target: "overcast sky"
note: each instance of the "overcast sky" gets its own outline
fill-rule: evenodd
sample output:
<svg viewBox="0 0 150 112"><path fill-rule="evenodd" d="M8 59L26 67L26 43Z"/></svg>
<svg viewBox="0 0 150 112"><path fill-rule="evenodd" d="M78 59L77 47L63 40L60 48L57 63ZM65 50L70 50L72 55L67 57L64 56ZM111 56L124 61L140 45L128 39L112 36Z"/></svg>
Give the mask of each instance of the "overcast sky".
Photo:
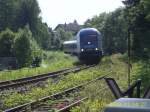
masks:
<svg viewBox="0 0 150 112"><path fill-rule="evenodd" d="M108 12L112 11L121 6L123 6L124 5L120 2L123 0L38 0L40 8L41 8L41 15L44 23L45 21L50 27L55 28L57 24L62 24L72 22L76 19L79 24L83 24L88 18L92 18L94 15L98 15L103 12Z"/></svg>

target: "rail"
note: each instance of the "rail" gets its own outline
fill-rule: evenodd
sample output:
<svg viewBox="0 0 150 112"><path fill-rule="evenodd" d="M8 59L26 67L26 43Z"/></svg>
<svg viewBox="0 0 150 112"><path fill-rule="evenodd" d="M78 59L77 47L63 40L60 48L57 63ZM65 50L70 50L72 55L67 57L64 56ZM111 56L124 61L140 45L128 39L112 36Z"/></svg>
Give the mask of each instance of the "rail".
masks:
<svg viewBox="0 0 150 112"><path fill-rule="evenodd" d="M59 92L55 94L48 96L42 98L35 101L34 101L27 103L26 103L22 105L20 105L16 107L5 110L4 112L11 112L23 110L27 110L25 109L29 107L32 109L35 109L33 108L37 106L34 105L36 105L40 102L44 102L48 100L53 98L57 98L65 94L71 93L73 91L79 89L92 83L96 81L101 80L108 76L110 74L106 74L108 75L101 76L87 82L83 83L79 85L65 90L61 92ZM65 111L65 109L66 109L71 107L88 98L82 98L84 99L80 99L80 101L75 102L72 104L70 104L70 106L64 108ZM60 111L60 112L63 111L63 109L61 110Z"/></svg>
<svg viewBox="0 0 150 112"><path fill-rule="evenodd" d="M0 82L0 89L1 91L12 88L14 89L19 87L21 86L28 85L34 83L36 83L40 81L44 81L50 78L55 78L61 75L69 74L69 73L73 72L77 72L82 70L87 69L96 65L90 65L88 66L81 66L70 68L65 69L54 72L43 74L35 76L28 77L15 80L11 80L2 82Z"/></svg>

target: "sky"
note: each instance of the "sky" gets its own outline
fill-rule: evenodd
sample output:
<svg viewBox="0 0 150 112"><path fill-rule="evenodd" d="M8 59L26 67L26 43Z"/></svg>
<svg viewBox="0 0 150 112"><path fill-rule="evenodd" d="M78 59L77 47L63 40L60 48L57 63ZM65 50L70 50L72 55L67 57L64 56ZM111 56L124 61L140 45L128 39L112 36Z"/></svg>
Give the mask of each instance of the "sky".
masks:
<svg viewBox="0 0 150 112"><path fill-rule="evenodd" d="M123 6L122 2L121 1L123 0L38 0L41 11L42 21L47 23L49 27L53 28L53 29L59 24L69 23L75 21L73 20L77 20L78 23L82 25L86 20L91 18L96 15L98 15L103 12L109 12L113 11L117 8Z"/></svg>

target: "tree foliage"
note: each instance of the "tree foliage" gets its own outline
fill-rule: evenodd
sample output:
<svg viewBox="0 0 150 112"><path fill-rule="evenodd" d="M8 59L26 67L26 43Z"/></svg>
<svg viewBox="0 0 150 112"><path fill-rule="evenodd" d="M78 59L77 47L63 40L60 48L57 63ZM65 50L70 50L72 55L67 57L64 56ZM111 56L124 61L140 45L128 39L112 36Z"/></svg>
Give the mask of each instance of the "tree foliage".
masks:
<svg viewBox="0 0 150 112"><path fill-rule="evenodd" d="M14 56L13 49L14 42L15 36L15 34L9 29L4 30L6 31L1 32L0 37L0 57L7 57Z"/></svg>
<svg viewBox="0 0 150 112"><path fill-rule="evenodd" d="M126 42L127 38L127 28L126 23L124 17L124 10L122 7L121 9L117 9L117 10L109 14L109 15L105 23L103 30L103 37L104 35L103 39L104 49L111 54L117 52L123 53L126 52L127 44Z"/></svg>
<svg viewBox="0 0 150 112"><path fill-rule="evenodd" d="M64 41L73 39L73 32L67 32L61 28L54 32L49 28L47 24L42 22L42 18L40 16L40 8L38 4L37 0L0 0L0 49L0 56L17 56L20 63L21 61L21 66L24 66L24 63L29 63L24 57L24 62L19 59L19 54L21 57L21 52L23 52L22 55L25 53L22 46L26 46L27 50L25 56L29 57L33 54L29 50L35 49L39 49L41 48L45 50L56 49L62 49L62 44ZM102 13L97 16L95 16L91 19L88 19L85 23L83 27L94 27L98 29L102 33L103 39L103 48L105 52L110 54L118 52L124 53L127 49L127 39L128 29L130 32L132 51L132 56L140 58L148 59L150 56L150 37L149 39L150 31L150 0L124 0L125 7L121 8L109 13ZM19 28L23 29L27 24L28 28L24 30L19 30L19 33L17 32ZM22 43L24 39L27 43ZM14 45L14 39L16 40ZM31 62L31 59L27 60ZM15 37L17 33L17 38Z"/></svg>
<svg viewBox="0 0 150 112"><path fill-rule="evenodd" d="M13 29L14 24L16 17L16 7L15 9L16 3L15 5L16 2L12 0L0 0L0 31L5 30L7 28Z"/></svg>
<svg viewBox="0 0 150 112"><path fill-rule="evenodd" d="M18 29L23 28L27 25L29 26L29 28L31 31L35 40L41 48L46 49L46 50L50 49L51 43L50 41L52 37L52 32L49 32L48 27L45 23L43 23L41 18L40 15L40 11L41 13L37 0L0 0L0 31L2 31L8 28L17 33Z"/></svg>
<svg viewBox="0 0 150 112"><path fill-rule="evenodd" d="M124 9L122 8L120 8L115 11L110 13L103 13L98 16L93 17L91 20L87 20L85 23L84 27L94 27L98 29L102 34L103 38L103 46L104 52L111 54L116 52L120 52L122 53L126 52L126 46L127 34L126 36L127 32L127 27L124 17Z"/></svg>
<svg viewBox="0 0 150 112"><path fill-rule="evenodd" d="M150 1L148 0L124 0L123 3L124 3L126 7L122 8L120 8L110 13L103 13L98 16L93 17L93 18L86 21L84 27L94 27L96 28L102 33L103 37L103 47L105 52L110 53L119 52L123 53L127 51L127 41L128 35L126 34L130 33L131 45L131 51L132 57L136 57L144 59L148 59L150 56L150 37L149 39L150 31Z"/></svg>
<svg viewBox="0 0 150 112"><path fill-rule="evenodd" d="M132 44L132 56L135 57L141 58L148 59L150 55L150 38L149 39L150 32L149 27L150 29L150 21L149 17L150 7L150 1L148 0L126 0L122 3L124 3L126 7L126 15L129 31L130 29Z"/></svg>
<svg viewBox="0 0 150 112"><path fill-rule="evenodd" d="M64 40L65 41L72 40L73 38L73 32L66 31L62 28L58 28L57 30L53 32L52 45L53 48L56 49L62 49L63 45Z"/></svg>
<svg viewBox="0 0 150 112"><path fill-rule="evenodd" d="M36 32L35 31L37 27L38 20L40 12L40 10L37 0L22 0L20 1L19 2L17 16L16 23L18 24L16 24L18 28L22 28L26 25L28 24L29 25L32 32Z"/></svg>
<svg viewBox="0 0 150 112"><path fill-rule="evenodd" d="M100 31L102 31L105 25L106 20L109 15L110 14L105 13L101 13L99 16L95 16L91 19L89 19L84 23L84 27L94 27L98 29Z"/></svg>
<svg viewBox="0 0 150 112"><path fill-rule="evenodd" d="M34 35L35 39L39 45L42 49L49 50L51 47L51 42L52 34L52 30L49 29L46 23L45 24L41 22L41 21L39 18L37 25L37 30L35 34Z"/></svg>
<svg viewBox="0 0 150 112"><path fill-rule="evenodd" d="M26 28L23 30L20 29L18 34L17 35L17 39L16 37L14 46L15 54L15 55L18 61L20 67L23 67L31 64L32 56L31 42L30 40L32 39L32 35L29 29L27 28Z"/></svg>

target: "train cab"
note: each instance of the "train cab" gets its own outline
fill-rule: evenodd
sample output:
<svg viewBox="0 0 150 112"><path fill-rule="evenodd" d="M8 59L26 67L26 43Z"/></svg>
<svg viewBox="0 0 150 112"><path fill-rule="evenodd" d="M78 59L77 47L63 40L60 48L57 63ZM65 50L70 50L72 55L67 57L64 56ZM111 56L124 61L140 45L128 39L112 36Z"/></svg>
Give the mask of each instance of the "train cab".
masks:
<svg viewBox="0 0 150 112"><path fill-rule="evenodd" d="M99 58L102 54L102 37L99 31L93 28L88 28L80 30L78 34L77 35L77 42L78 40L77 45L78 43L77 47L79 48L77 48L79 53L79 57L82 58L90 57L92 58L97 57Z"/></svg>

